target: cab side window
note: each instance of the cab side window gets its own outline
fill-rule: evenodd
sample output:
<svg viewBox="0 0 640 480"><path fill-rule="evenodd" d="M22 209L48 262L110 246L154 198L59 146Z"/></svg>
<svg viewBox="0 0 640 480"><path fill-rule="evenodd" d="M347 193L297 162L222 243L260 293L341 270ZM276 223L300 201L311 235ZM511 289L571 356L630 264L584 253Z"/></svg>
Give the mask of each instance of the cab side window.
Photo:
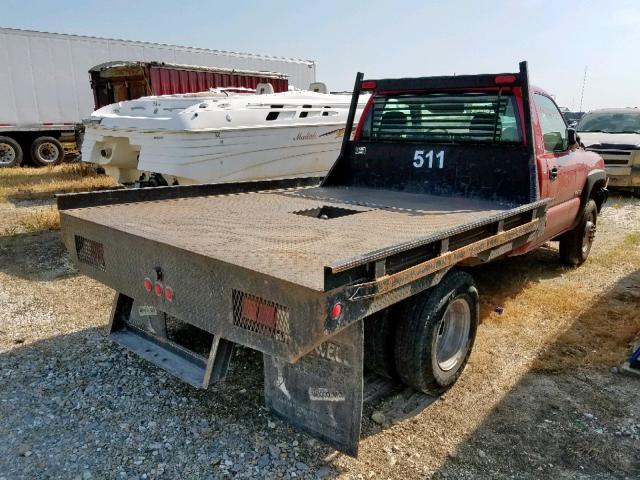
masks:
<svg viewBox="0 0 640 480"><path fill-rule="evenodd" d="M536 93L534 96L539 115L544 142L546 152L559 152L567 150L568 146L567 131L567 127L563 117L553 100L544 95Z"/></svg>

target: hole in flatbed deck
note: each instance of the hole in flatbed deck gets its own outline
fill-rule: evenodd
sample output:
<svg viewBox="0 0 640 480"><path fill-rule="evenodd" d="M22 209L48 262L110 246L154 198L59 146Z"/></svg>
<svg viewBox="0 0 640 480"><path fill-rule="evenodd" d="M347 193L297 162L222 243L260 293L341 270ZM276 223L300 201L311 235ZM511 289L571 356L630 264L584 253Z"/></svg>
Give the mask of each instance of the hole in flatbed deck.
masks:
<svg viewBox="0 0 640 480"><path fill-rule="evenodd" d="M318 208L296 211L292 213L299 215L326 220L346 216L364 212L368 210L355 210L338 207L330 206L323 206Z"/></svg>

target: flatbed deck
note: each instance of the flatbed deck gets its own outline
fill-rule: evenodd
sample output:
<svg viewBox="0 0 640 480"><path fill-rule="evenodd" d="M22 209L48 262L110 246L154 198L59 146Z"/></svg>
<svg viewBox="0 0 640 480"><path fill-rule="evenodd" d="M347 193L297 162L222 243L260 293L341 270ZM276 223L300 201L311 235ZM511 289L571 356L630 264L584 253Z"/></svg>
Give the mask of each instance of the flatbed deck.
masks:
<svg viewBox="0 0 640 480"><path fill-rule="evenodd" d="M309 188L138 202L65 210L66 215L248 269L318 291L325 291L324 276L325 267L339 269L344 265L353 266L373 259L382 252L400 251L424 244L534 208L536 204L520 206L484 200L387 191L375 189L340 187ZM321 207L344 209L328 211L329 217L336 212L345 216L325 219L304 215L299 212L317 214Z"/></svg>

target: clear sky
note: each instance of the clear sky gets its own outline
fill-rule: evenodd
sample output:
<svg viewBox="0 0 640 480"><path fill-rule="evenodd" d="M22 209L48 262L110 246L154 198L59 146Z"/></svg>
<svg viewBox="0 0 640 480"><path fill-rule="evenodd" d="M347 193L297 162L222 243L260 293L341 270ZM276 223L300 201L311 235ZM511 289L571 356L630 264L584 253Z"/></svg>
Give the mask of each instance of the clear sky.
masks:
<svg viewBox="0 0 640 480"><path fill-rule="evenodd" d="M520 0L378 1L356 2L327 0L313 1L272 1L114 0L0 0L0 26L7 27L145 41L310 59L317 60L317 80L326 82L331 90L351 90L356 71L363 71L369 78L516 71L518 60L529 60L531 81L555 95L560 106L578 110L585 67L588 67L583 108L640 106L640 0Z"/></svg>

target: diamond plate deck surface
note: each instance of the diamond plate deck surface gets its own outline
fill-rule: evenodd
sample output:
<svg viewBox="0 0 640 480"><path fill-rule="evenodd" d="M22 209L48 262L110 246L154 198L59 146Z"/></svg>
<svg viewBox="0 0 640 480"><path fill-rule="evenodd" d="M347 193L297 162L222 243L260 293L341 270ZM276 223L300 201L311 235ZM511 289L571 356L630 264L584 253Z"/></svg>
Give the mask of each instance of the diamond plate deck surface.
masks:
<svg viewBox="0 0 640 480"><path fill-rule="evenodd" d="M323 188L319 187L292 191L263 192L166 200L94 207L66 210L65 214L226 262L320 291L324 290L324 267L342 260L440 233L489 218L514 206L488 201L366 189L339 187ZM299 215L292 212L332 205L362 212L326 220Z"/></svg>

